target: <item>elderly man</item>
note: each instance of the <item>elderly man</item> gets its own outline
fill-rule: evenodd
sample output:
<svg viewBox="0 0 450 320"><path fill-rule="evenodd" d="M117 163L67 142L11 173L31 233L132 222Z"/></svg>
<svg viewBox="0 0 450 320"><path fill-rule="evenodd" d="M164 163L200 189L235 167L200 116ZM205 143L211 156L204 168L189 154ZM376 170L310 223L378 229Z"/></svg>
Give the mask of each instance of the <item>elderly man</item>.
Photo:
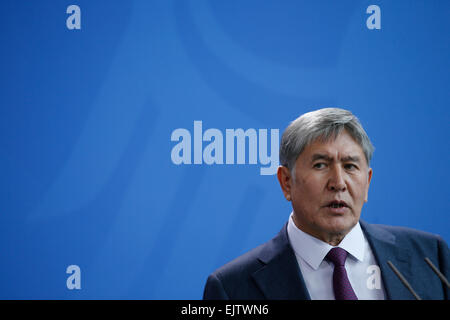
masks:
<svg viewBox="0 0 450 320"><path fill-rule="evenodd" d="M304 114L290 124L283 134L280 149L280 164L277 175L284 197L292 203L293 210L286 224L275 238L223 266L209 276L204 291L204 299L330 299L345 300L368 299L412 299L419 297L423 299L448 299L450 292L423 259L427 256L445 277L450 275L450 254L447 244L438 236L406 228L369 224L359 219L363 205L368 199L368 192L372 175L370 164L373 151L373 146L357 118L349 111L336 108L326 108ZM415 292L410 292L388 265L388 260L407 280Z"/></svg>

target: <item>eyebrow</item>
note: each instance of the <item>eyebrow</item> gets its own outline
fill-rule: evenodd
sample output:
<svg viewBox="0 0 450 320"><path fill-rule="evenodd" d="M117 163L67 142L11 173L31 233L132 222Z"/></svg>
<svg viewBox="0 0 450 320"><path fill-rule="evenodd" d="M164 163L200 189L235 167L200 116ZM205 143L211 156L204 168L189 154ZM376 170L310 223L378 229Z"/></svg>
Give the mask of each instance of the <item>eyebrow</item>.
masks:
<svg viewBox="0 0 450 320"><path fill-rule="evenodd" d="M356 156L346 156L341 159L342 162L352 162L359 163L360 161L360 157Z"/></svg>
<svg viewBox="0 0 450 320"><path fill-rule="evenodd" d="M325 160L330 162L331 160L332 162L332 158L325 154L313 154L311 159L312 161L313 162L319 160Z"/></svg>
<svg viewBox="0 0 450 320"><path fill-rule="evenodd" d="M312 162L319 160L324 160L329 162L333 161L333 158L325 154L314 154L312 157ZM360 157L356 156L346 156L340 159L343 162L352 162L359 163L360 161Z"/></svg>

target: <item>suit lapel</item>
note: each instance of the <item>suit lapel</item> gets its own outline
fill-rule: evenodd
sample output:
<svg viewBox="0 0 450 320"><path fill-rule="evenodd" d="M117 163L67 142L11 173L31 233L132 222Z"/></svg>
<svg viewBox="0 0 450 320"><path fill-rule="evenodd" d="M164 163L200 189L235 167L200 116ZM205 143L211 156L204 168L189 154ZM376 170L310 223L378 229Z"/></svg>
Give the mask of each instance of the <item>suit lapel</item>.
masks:
<svg viewBox="0 0 450 320"><path fill-rule="evenodd" d="M400 249L396 239L395 235L386 230L375 225L371 225L361 220L360 221L361 226L367 238L381 271L381 275L387 299L394 300L401 300L414 299L413 295L408 291L388 265L386 261L391 261L404 276L408 280L412 279L412 275L410 263L410 253L405 249Z"/></svg>
<svg viewBox="0 0 450 320"><path fill-rule="evenodd" d="M271 240L261 253L258 259L265 265L252 274L254 280L267 299L275 300L279 299L294 300L310 300L310 296L307 289L299 268L294 252L289 242L287 235L287 223L277 236ZM409 261L411 256L409 251L399 247L395 235L388 231L375 225L372 225L360 220L361 226L367 238L380 269L385 292L387 299L396 300L401 300L414 299L413 295L407 290L387 264L387 261L391 261L409 281L413 275Z"/></svg>
<svg viewBox="0 0 450 320"><path fill-rule="evenodd" d="M291 300L309 300L310 297L300 271L298 265L294 252L290 245L287 235L287 223L280 232L268 245L261 253L259 260L265 265L253 274L253 278L266 298L272 300L280 299Z"/></svg>

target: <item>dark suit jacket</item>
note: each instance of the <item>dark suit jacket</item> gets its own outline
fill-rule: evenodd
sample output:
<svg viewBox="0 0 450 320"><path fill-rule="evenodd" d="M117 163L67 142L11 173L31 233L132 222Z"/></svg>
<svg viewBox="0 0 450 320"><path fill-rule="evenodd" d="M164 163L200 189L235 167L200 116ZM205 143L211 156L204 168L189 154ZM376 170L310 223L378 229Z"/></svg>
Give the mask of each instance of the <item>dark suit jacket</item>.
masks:
<svg viewBox="0 0 450 320"><path fill-rule="evenodd" d="M373 252L381 270L381 275L387 299L406 300L415 298L404 286L386 263L389 259L405 277L419 296L423 299L449 299L450 291L440 280L426 263L423 257L428 257L448 279L450 275L450 253L447 245L440 236L407 228L369 224L360 220L360 224ZM243 255L223 266L209 276L204 291L203 299L228 299L237 300L268 299L272 300L281 299L310 299L293 250L288 240L286 224L275 238Z"/></svg>

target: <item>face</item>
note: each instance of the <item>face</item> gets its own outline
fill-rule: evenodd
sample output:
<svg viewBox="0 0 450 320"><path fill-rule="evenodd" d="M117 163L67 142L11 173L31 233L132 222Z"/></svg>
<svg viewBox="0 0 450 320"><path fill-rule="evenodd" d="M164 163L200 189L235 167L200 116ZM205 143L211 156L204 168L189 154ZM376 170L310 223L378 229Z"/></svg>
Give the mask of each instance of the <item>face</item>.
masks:
<svg viewBox="0 0 450 320"><path fill-rule="evenodd" d="M286 167L278 167L278 178L286 199L292 202L295 224L303 231L333 245L337 245L359 220L363 203L367 202L369 186L373 171L368 166L362 148L344 129L334 140L322 141L317 140L306 147L295 163L294 178Z"/></svg>

